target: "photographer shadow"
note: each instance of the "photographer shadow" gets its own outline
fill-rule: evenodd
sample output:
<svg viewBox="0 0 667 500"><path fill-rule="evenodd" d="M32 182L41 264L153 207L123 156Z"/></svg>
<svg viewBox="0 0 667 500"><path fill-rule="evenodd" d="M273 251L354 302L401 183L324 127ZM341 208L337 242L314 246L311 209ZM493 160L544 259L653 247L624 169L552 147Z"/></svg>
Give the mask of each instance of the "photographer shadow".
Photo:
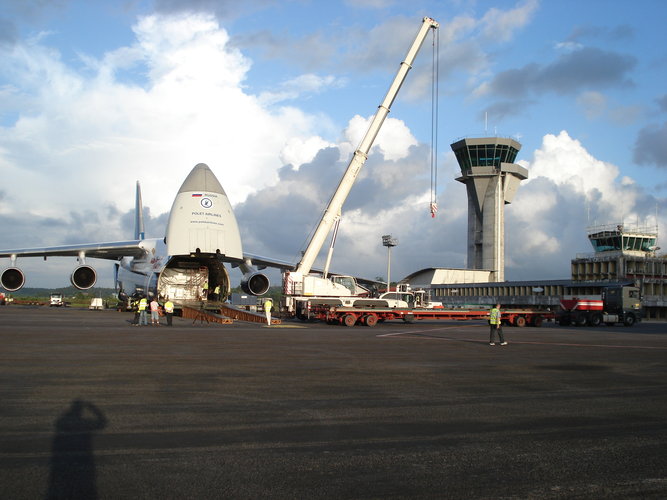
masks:
<svg viewBox="0 0 667 500"><path fill-rule="evenodd" d="M94 404L77 399L72 401L70 407L55 421L55 435L53 440L50 464L50 473L48 490L46 495L47 499L97 499L96 476L93 441L94 432L105 428L107 423L106 417Z"/></svg>

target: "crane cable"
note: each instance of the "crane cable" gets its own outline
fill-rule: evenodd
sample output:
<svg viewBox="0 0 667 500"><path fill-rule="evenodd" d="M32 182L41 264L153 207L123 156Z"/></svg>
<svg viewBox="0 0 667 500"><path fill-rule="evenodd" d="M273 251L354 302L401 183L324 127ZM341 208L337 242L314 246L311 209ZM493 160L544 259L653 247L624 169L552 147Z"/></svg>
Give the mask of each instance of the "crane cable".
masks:
<svg viewBox="0 0 667 500"><path fill-rule="evenodd" d="M430 209L431 217L435 218L438 209L437 204L437 163L438 141L438 98L439 76L439 30L433 30L432 53L431 104L431 136L430 169L431 180L430 191Z"/></svg>

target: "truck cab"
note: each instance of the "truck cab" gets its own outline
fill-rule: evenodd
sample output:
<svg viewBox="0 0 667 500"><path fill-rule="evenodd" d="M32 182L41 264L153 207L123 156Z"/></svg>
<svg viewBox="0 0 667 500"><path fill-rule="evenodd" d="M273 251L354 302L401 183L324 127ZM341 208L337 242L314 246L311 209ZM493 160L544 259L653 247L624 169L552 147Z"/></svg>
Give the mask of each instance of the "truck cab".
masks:
<svg viewBox="0 0 667 500"><path fill-rule="evenodd" d="M60 293L52 293L50 296L50 307L60 307L64 305L63 299L63 295Z"/></svg>
<svg viewBox="0 0 667 500"><path fill-rule="evenodd" d="M630 326L636 322L641 320L642 314L642 305L640 288L632 286L614 286L602 289L602 297L605 308L606 315L615 316L618 318L618 322L623 322L626 326Z"/></svg>

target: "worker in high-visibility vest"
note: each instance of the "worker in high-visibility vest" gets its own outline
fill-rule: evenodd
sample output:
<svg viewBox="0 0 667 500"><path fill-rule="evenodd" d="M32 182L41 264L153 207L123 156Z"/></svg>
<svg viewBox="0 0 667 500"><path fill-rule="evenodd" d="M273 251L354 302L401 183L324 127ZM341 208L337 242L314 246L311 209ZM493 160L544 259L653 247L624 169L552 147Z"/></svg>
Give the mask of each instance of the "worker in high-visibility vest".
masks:
<svg viewBox="0 0 667 500"><path fill-rule="evenodd" d="M174 305L168 297L166 301L164 304L164 310L167 322L167 326L172 326L172 321L174 309Z"/></svg>
<svg viewBox="0 0 667 500"><path fill-rule="evenodd" d="M497 333L500 341L500 345L507 345L507 342L505 342L502 329L502 319L500 309L500 305L498 302L490 311L489 315L490 335L490 345L495 346L495 334Z"/></svg>
<svg viewBox="0 0 667 500"><path fill-rule="evenodd" d="M146 311L148 306L148 302L146 297L144 295L139 302L139 306L138 307L140 316L139 321L139 325L148 325L147 319L147 315Z"/></svg>
<svg viewBox="0 0 667 500"><path fill-rule="evenodd" d="M267 321L267 325L270 326L271 324L271 311L273 307L273 304L271 299L267 299L264 303L264 308L266 316Z"/></svg>

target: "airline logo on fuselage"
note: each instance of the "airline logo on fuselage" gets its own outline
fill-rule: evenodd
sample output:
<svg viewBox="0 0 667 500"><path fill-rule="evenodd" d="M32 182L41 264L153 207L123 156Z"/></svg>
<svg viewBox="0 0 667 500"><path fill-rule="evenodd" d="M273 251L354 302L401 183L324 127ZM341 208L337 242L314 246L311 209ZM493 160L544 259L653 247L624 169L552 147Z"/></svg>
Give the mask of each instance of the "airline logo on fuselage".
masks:
<svg viewBox="0 0 667 500"><path fill-rule="evenodd" d="M192 193L191 198L197 199L202 207L205 209L210 209L214 206L213 198L217 198L217 195L213 193Z"/></svg>
<svg viewBox="0 0 667 500"><path fill-rule="evenodd" d="M219 195L215 193L197 192L191 194L191 200L197 200L200 207L205 210L197 210L193 207L191 214L191 218L189 222L192 224L206 223L210 223L218 225L224 225L221 219L223 219L223 215L215 210L212 210Z"/></svg>

